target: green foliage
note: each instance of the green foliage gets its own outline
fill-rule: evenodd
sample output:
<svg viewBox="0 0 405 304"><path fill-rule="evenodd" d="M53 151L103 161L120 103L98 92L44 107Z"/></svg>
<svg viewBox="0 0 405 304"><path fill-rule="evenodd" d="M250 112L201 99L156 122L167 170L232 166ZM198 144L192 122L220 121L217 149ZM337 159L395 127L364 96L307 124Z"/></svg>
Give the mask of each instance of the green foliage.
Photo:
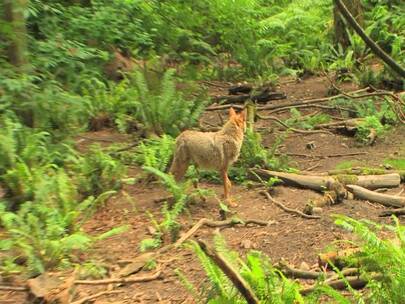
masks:
<svg viewBox="0 0 405 304"><path fill-rule="evenodd" d="M365 275L372 272L377 272L382 274L383 278L380 280L371 279L368 285L370 290L366 297L368 303L402 303L405 299L404 294L400 287L405 285L405 253L404 249L405 243L405 227L400 224L398 220L394 218L395 225L381 225L365 220L356 220L343 216L337 216L336 224L352 232L360 239L357 243L361 246L361 257L362 261L361 269ZM394 234L394 238L388 239L383 239L378 236L378 232L382 230L389 231Z"/></svg>
<svg viewBox="0 0 405 304"><path fill-rule="evenodd" d="M307 116L309 115L303 116L302 116L301 112L295 108L290 109L291 117L284 122L289 126L298 128L303 129L314 129L314 127L320 124L328 123L331 120L329 115L321 113L318 113L313 115Z"/></svg>
<svg viewBox="0 0 405 304"><path fill-rule="evenodd" d="M153 249L155 249L161 246L161 239L157 237L153 238L149 238L143 239L140 243L139 248L140 246L140 251L143 252Z"/></svg>
<svg viewBox="0 0 405 304"><path fill-rule="evenodd" d="M374 130L375 134L379 137L384 134L385 129L378 118L375 116L368 116L364 118L364 120L357 125L356 138L358 140L361 142L366 143L369 141L369 136L372 131L370 130Z"/></svg>
<svg viewBox="0 0 405 304"><path fill-rule="evenodd" d="M188 204L193 201L197 197L202 197L207 195L211 195L211 191L208 190L196 189L189 191L191 184L191 180L184 183L177 183L171 174L167 174L153 167L143 167L144 170L157 176L171 196L172 202L170 208L167 201L165 202L162 211L164 219L158 226L158 231L169 232L173 241L177 239L181 225L178 221L178 217L186 210Z"/></svg>
<svg viewBox="0 0 405 304"><path fill-rule="evenodd" d="M398 158L396 159L385 159L384 161L384 165L388 165L397 170L405 170L405 159L403 158Z"/></svg>
<svg viewBox="0 0 405 304"><path fill-rule="evenodd" d="M299 285L285 277L271 265L268 257L261 253L256 251L249 252L244 261L234 252L229 251L226 247L224 241L217 236L215 240L217 250L228 263L238 272L254 291L260 302L267 303L304 303L303 297L299 294ZM186 285L196 300L200 300L204 299L207 303L246 303L243 297L239 294L237 290L216 264L210 260L196 243L192 243L192 248L198 257L205 271L208 278L208 283L200 291L188 281L184 275L181 275L182 280Z"/></svg>
<svg viewBox="0 0 405 304"><path fill-rule="evenodd" d="M184 100L183 96L176 90L174 79L174 70L169 69L165 73L156 91L152 90L145 77L140 71L136 71L134 76L138 99L138 108L137 117L145 127L146 131L152 134L161 135L165 133L174 136L184 129L189 128L197 121L205 106L205 102L199 98L188 101Z"/></svg>
<svg viewBox="0 0 405 304"><path fill-rule="evenodd" d="M271 148L267 149L263 147L261 135L257 132L248 130L246 131L239 158L235 165L230 170L230 176L241 182L247 179L248 169L255 167L259 167L279 171L283 171L290 170L287 157L277 156L275 154L278 147L282 142L284 138L280 137L276 138Z"/></svg>
<svg viewBox="0 0 405 304"><path fill-rule="evenodd" d="M107 275L108 271L103 265L97 262L93 261L87 261L85 262L79 266L79 269L78 274L80 279L101 279Z"/></svg>
<svg viewBox="0 0 405 304"><path fill-rule="evenodd" d="M87 114L90 120L90 129L97 130L98 128L97 121L105 117L109 120L107 123L115 123L119 131L124 133L128 131L134 122L134 118L133 117L137 111L136 94L136 90L131 85L129 80L125 79L118 83L108 82L107 84L95 78L87 80L83 80L80 85L80 91L83 97L85 97L86 103L85 103Z"/></svg>
<svg viewBox="0 0 405 304"><path fill-rule="evenodd" d="M76 163L77 178L80 192L89 195L98 195L107 190L116 190L120 188L122 184L122 179L125 175L126 169L119 161L114 159L110 155L103 152L99 146L92 146L89 152Z"/></svg>
<svg viewBox="0 0 405 304"><path fill-rule="evenodd" d="M98 205L99 199L90 197L80 202L76 200L74 190L69 184L69 178L60 171L59 174L38 190L35 202L27 202L21 205L17 213L7 211L4 202L0 202L0 223L7 230L6 237L0 243L0 250L12 252L15 259L19 258L24 260L28 271L32 275L44 272L47 268L70 266L72 252L83 251L89 248L94 241L122 232L123 229L113 230L108 234L97 237L91 237L80 230L81 224L89 212ZM56 193L55 187L61 192Z"/></svg>
<svg viewBox="0 0 405 304"><path fill-rule="evenodd" d="M159 138L147 139L143 141L137 146L134 154L133 159L136 163L142 166L152 167L161 171L166 172L172 158L175 142L174 138L168 135L164 135Z"/></svg>

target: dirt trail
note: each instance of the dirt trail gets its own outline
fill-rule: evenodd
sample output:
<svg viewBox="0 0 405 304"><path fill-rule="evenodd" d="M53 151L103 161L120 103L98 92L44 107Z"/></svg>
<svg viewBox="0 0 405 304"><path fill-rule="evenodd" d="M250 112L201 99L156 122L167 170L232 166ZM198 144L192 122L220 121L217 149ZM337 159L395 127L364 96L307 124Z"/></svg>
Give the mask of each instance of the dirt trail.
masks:
<svg viewBox="0 0 405 304"><path fill-rule="evenodd" d="M389 222L386 218L379 218L378 213L384 208L378 205L362 201L349 200L340 205L325 208L322 219L318 220L307 220L286 213L269 202L255 190L236 185L231 190L239 206L233 210L241 218L252 218L275 221L267 227L238 227L223 229L222 232L231 248L243 253L250 249L255 249L265 252L274 263L283 258L297 267L304 261L310 266L316 263L316 255L333 241L350 238L349 234L335 226L331 214L345 214L357 219L365 218L380 222ZM127 232L96 244L95 248L81 259L92 259L114 267L119 260L130 260L139 255L139 244L142 239L150 237L148 227L152 226L149 213L157 218L161 217L161 205L154 203L154 199L166 196L164 189L157 184L139 184L125 186L123 190L104 205L84 227L87 232L97 234L119 225L127 224L131 226ZM370 165L381 165L383 160L390 157L405 157L405 127L397 127L386 139L378 139L374 147L359 146L353 139L338 135L319 134L303 135L291 134L284 142L283 152L292 154L321 155L325 156L339 153L358 152L365 152L368 154L358 156L330 158L308 157L291 157L292 162L300 169L314 168L313 171L324 171L333 168L343 161L350 161L354 164ZM144 283L130 284L119 288L123 293L100 297L93 303L193 303L186 290L173 272L177 268L199 287L204 283L205 277L197 260L190 250L186 248L167 252L157 259L157 263L162 269L162 279ZM329 89L328 81L320 76L297 83L281 84L278 89L288 95L286 102L298 99L324 97ZM277 186L274 197L289 207L301 209L306 202L321 195L312 191L281 186ZM206 203L193 204L181 219L184 232L203 217L218 219L218 203L213 199L208 199ZM109 139L101 143L107 146L110 139L126 139L106 131L95 133L87 133L79 145L84 147L98 139ZM269 129L269 134L263 136L264 144L270 147L274 141L277 125L268 121L259 121L257 127ZM98 286L90 288L82 286L78 289L81 297L104 290L105 286ZM220 124L218 113L208 112L202 118L212 124ZM196 237L211 239L213 228L201 228ZM219 196L222 192L222 186L203 182L201 187L213 189ZM306 147L306 143L314 141L316 149L309 151ZM139 173L139 168L130 169L130 176ZM343 89L352 90L356 88L351 84L346 84ZM312 113L313 109L302 110L303 114ZM0 303L6 299L0 295ZM214 94L224 93L217 89ZM221 111L224 118L227 111ZM400 188L391 190L398 193ZM147 274L147 270L140 273ZM286 117L282 114L277 117Z"/></svg>

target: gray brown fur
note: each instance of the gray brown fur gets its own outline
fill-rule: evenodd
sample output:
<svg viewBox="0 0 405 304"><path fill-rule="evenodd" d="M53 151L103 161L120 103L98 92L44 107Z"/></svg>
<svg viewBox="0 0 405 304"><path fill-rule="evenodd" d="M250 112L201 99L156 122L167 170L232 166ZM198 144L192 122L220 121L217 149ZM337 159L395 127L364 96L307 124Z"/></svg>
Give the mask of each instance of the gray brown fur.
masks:
<svg viewBox="0 0 405 304"><path fill-rule="evenodd" d="M243 141L245 125L245 113L236 114L232 108L230 111L230 118L220 131L216 132L185 131L178 136L176 140L176 147L173 161L170 170L178 182L183 178L190 164L194 164L199 168L215 170L221 173L224 183L225 198L228 198L228 192L230 188L230 182L227 176L227 170L238 158Z"/></svg>

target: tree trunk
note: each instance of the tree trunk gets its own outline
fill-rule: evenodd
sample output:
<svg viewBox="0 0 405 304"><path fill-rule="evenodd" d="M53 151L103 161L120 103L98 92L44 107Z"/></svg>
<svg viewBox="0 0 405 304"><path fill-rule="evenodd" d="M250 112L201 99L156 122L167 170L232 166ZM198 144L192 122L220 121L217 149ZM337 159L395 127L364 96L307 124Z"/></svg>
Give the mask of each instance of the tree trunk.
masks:
<svg viewBox="0 0 405 304"><path fill-rule="evenodd" d="M336 4L335 3L333 11L334 21L335 37L335 41L336 45L340 44L345 50L350 44L350 40L347 31L348 29L345 24L344 18L342 17ZM344 3L359 24L362 25L363 23L363 9L360 0L343 0Z"/></svg>
<svg viewBox="0 0 405 304"><path fill-rule="evenodd" d="M4 0L3 4L4 10L4 19L10 26L7 35L8 44L7 55L10 63L15 66L24 71L28 63L27 54L27 33L24 15L28 5L28 0Z"/></svg>

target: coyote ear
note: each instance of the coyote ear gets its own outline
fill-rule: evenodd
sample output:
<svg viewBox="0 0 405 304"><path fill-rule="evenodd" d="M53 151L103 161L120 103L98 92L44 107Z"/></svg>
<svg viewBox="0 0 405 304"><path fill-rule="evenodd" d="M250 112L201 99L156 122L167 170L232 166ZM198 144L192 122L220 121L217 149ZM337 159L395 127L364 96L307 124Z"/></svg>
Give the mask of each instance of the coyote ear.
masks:
<svg viewBox="0 0 405 304"><path fill-rule="evenodd" d="M236 116L236 114L235 110L231 107L229 110L229 116L232 117Z"/></svg>

